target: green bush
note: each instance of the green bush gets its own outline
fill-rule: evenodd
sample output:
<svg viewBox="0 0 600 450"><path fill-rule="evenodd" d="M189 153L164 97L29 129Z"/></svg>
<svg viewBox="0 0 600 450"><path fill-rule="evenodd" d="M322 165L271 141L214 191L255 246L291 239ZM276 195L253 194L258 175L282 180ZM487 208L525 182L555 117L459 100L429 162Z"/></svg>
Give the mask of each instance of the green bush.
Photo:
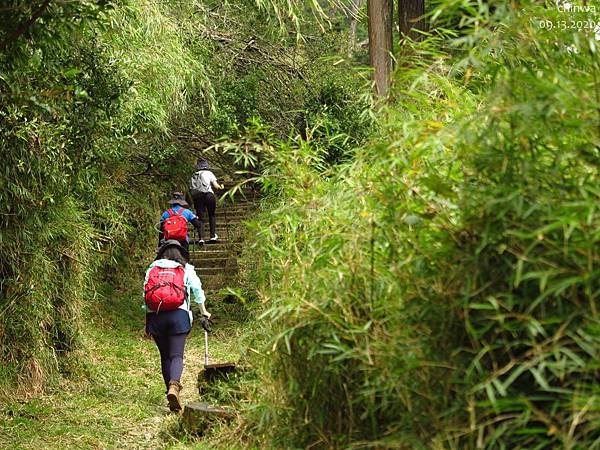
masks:
<svg viewBox="0 0 600 450"><path fill-rule="evenodd" d="M259 263L255 276L264 305L264 334L269 337L257 370L262 384L256 387L251 434L275 447L368 448L597 448L599 440L598 353L600 341L597 305L599 292L598 139L599 65L596 40L592 33L542 29L537 19L559 20L558 10L527 2L516 8L499 1L492 10L485 4L469 4L468 29L460 39L431 38L416 46L396 75L393 99L381 121L381 130L369 145L355 152L355 159L322 176L323 154L311 140L262 142L258 147L264 165L263 188L273 194L273 208L257 221ZM453 45L453 56L436 50Z"/></svg>
<svg viewBox="0 0 600 450"><path fill-rule="evenodd" d="M307 136L329 156L325 160L331 165L350 158L353 149L363 143L372 130L372 120L369 112L371 100L365 87L369 82L360 71L346 63L342 64L336 53L340 45L341 34L332 32L324 33L315 25L313 16L302 25L317 36L306 36L307 42L297 41L281 32L274 34L272 19L265 10L257 10L255 2L216 3L211 11L218 11L220 20L208 19L208 23L202 30L209 42L211 65L209 73L214 89L214 105L209 115L197 114L199 119L195 126L195 132L203 135L207 142L235 140L246 134L256 120L268 125L281 140L296 135Z"/></svg>
<svg viewBox="0 0 600 450"><path fill-rule="evenodd" d="M130 2L117 9L107 3L85 2L52 3L24 35L13 38L0 56L0 148L2 152L0 202L0 251L3 255L0 311L0 359L10 377L3 377L3 384L18 378L24 381L23 388L41 389L47 379L61 367L62 356L78 346L83 321L97 299L96 290L106 277L122 270L139 242L147 249L147 238L151 233L160 194L166 198L173 185L172 179L183 166L164 162L173 158L186 159L173 153L172 129L175 121L186 108L188 92L197 90L194 77L201 78L201 67L184 46L167 11L158 5ZM0 40L10 39L16 26L23 23L34 13L30 6L15 2L4 10ZM160 46L163 52L157 52L153 42Z"/></svg>
<svg viewBox="0 0 600 450"><path fill-rule="evenodd" d="M594 448L599 445L600 403L597 374L600 339L598 311L600 215L597 210L599 195L597 184L600 159L598 117L599 96L597 40L592 33L550 30L540 27L537 18L552 21L562 20L561 13L532 5L526 16L510 11L505 22L507 30L486 39L499 57L481 56L484 75L496 78L477 128L466 129L461 151L467 176L461 194L462 225L455 235L462 245L457 249L458 262L465 273L461 288L464 326L470 344L464 349L470 360L464 375L474 437L467 440L472 448L481 443L487 448Z"/></svg>

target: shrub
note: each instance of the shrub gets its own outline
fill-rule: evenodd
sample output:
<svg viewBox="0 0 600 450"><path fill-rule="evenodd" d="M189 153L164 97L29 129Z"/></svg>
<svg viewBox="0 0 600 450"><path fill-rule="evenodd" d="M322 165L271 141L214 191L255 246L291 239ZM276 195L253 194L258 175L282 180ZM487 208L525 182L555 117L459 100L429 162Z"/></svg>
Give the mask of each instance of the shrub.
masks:
<svg viewBox="0 0 600 450"><path fill-rule="evenodd" d="M260 145L265 190L273 192L273 208L259 219L259 265L255 276L264 305L265 335L269 336L259 368L255 422L249 422L252 434L276 447L392 448L593 448L598 445L598 243L598 88L598 59L594 34L543 29L532 18L558 21L557 11L533 3L522 3L518 9L499 1L493 7L473 3L464 22L474 25L458 39L430 38L416 47L396 76L393 102L383 118L379 134L349 162L322 176L323 154L309 139ZM459 57L434 51L450 43Z"/></svg>
<svg viewBox="0 0 600 450"><path fill-rule="evenodd" d="M182 167L165 168L164 162L173 157L171 132L174 120L186 108L187 92L194 90L193 77L201 73L198 62L192 59L172 26L171 20L160 6L131 2L116 10L108 3L84 2L52 3L34 25L23 35L10 42L0 57L0 148L2 152L0 202L0 248L4 261L0 269L1 278L0 359L11 377L2 377L5 384L16 378L34 383L22 383L23 390L42 388L46 380L60 368L62 357L78 345L81 325L88 307L96 299L96 289L107 275L123 269L138 240L143 243L152 230L159 189L172 190L172 182L163 182L163 173L175 174ZM30 5L15 3L3 10L2 41L11 35L13 25L21 24L33 14ZM152 41L158 42L164 52L156 52ZM158 173L152 171L155 165L163 170Z"/></svg>

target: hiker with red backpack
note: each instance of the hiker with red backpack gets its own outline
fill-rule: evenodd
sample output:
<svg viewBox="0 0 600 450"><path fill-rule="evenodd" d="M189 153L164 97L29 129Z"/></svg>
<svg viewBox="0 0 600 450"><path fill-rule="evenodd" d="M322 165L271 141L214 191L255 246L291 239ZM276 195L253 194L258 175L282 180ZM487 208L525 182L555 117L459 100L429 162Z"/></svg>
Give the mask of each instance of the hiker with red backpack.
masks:
<svg viewBox="0 0 600 450"><path fill-rule="evenodd" d="M189 221L197 229L200 236L202 235L202 222L191 210L187 209L189 205L186 201L183 193L179 192L175 192L172 199L168 203L172 206L162 213L160 222L159 241L159 247L164 240L178 240L187 250L189 245L188 238L188 230L187 225Z"/></svg>
<svg viewBox="0 0 600 450"><path fill-rule="evenodd" d="M192 297L199 306L203 319L209 319L211 315L206 309L205 304L206 299L200 281L193 266L187 262L189 257L188 252L178 240L167 240L159 249L155 260L149 267L145 275L144 294L146 317L145 333L154 339L160 354L162 375L167 391L167 400L171 411L181 411L182 407L179 394L182 387L180 383L183 367L184 348L186 339L191 329L193 317L190 305Z"/></svg>

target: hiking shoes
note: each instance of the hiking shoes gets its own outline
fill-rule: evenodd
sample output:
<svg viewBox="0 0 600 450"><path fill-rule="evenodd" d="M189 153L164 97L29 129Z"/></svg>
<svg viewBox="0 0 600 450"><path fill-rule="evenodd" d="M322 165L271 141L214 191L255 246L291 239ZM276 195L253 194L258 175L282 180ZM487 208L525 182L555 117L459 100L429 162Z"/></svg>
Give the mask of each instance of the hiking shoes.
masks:
<svg viewBox="0 0 600 450"><path fill-rule="evenodd" d="M209 239L211 240L209 241L214 242L218 240L218 236L216 233L214 236Z"/></svg>
<svg viewBox="0 0 600 450"><path fill-rule="evenodd" d="M179 394L182 387L178 381L172 380L169 383L167 394L167 398L169 406L170 411L178 412L182 410L182 406L180 401Z"/></svg>

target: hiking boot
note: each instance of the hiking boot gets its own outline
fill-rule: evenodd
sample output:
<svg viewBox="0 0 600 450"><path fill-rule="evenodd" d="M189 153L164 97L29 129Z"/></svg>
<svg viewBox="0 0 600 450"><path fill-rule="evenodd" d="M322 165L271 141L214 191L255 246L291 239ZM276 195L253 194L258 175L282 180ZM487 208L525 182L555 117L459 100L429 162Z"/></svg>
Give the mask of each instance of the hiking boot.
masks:
<svg viewBox="0 0 600 450"><path fill-rule="evenodd" d="M218 240L218 236L215 232L215 235L210 238L210 241L214 242Z"/></svg>
<svg viewBox="0 0 600 450"><path fill-rule="evenodd" d="M181 411L182 407L179 396L179 394L182 388L181 384L175 380L170 380L167 394L167 398L169 405L169 409L172 411Z"/></svg>

